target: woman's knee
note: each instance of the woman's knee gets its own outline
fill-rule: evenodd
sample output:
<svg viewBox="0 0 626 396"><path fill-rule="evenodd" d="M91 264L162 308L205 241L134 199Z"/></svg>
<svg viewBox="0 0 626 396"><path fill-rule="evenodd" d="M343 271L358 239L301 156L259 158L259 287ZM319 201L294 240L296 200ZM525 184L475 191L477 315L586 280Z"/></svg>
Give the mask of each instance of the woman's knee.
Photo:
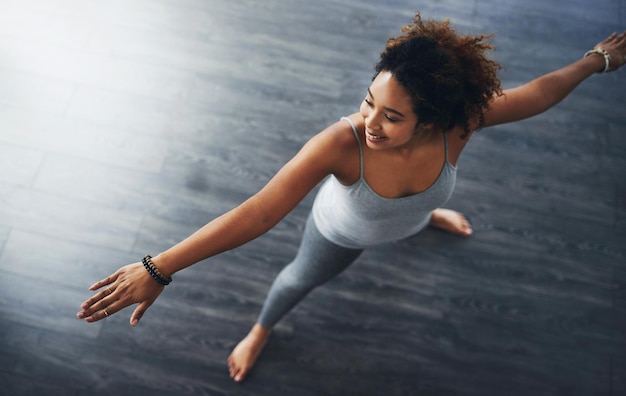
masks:
<svg viewBox="0 0 626 396"><path fill-rule="evenodd" d="M290 294L297 293L306 293L314 288L320 284L310 277L307 277L288 270L291 268L285 268L277 278L275 282L275 286L279 288L285 292Z"/></svg>

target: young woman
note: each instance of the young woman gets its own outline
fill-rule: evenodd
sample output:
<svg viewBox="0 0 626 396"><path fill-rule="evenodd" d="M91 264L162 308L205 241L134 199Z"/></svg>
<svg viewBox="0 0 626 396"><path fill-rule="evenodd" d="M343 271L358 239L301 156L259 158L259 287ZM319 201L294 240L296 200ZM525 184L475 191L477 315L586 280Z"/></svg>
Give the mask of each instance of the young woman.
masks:
<svg viewBox="0 0 626 396"><path fill-rule="evenodd" d="M326 179L316 197L297 256L276 278L258 319L248 334L235 348L228 360L230 375L236 381L242 381L252 368L274 325L311 290L332 278L349 266L366 247L408 237L430 225L464 236L472 235L471 227L461 213L441 208L452 194L456 177L456 163L464 147L477 129L527 118L547 110L564 98L582 81L597 72L612 72L624 65L626 52L626 32L611 35L577 61L514 89L502 91L497 74L499 65L485 56L490 47L485 36L459 36L447 22L425 21L417 14L412 25L403 28L403 34L389 40L376 67L376 74L357 113L343 118L310 139L296 156L287 163L262 190L236 208L212 221L183 241L153 258L146 256L141 262L122 267L110 276L94 284L89 290L102 289L82 304L77 316L89 322L101 320L132 304L139 303L129 322L135 326L175 273L197 262L241 245L267 232L294 208L317 184Z"/></svg>

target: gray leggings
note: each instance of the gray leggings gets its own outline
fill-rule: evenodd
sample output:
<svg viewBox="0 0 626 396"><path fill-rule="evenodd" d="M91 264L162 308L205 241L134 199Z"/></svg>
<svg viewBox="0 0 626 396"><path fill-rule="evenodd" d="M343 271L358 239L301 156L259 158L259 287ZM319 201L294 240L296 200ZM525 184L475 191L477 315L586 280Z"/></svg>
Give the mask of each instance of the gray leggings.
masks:
<svg viewBox="0 0 626 396"><path fill-rule="evenodd" d="M261 311L258 322L263 328L270 329L314 288L328 281L340 273L356 260L363 250L344 248L329 241L321 235L314 223L312 216L308 217L301 244L295 259L282 270L274 281Z"/></svg>

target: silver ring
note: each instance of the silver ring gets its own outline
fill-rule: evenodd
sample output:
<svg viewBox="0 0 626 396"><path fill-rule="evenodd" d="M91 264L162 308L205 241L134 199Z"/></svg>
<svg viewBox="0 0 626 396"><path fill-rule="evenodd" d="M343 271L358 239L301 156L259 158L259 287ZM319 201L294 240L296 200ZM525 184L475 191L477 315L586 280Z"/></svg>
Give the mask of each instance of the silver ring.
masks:
<svg viewBox="0 0 626 396"><path fill-rule="evenodd" d="M106 294L105 292L105 295L110 295L112 293L110 289L110 286L107 286L107 288L105 290Z"/></svg>
<svg viewBox="0 0 626 396"><path fill-rule="evenodd" d="M103 311L105 315L105 317L108 317L109 315L106 309L103 310Z"/></svg>

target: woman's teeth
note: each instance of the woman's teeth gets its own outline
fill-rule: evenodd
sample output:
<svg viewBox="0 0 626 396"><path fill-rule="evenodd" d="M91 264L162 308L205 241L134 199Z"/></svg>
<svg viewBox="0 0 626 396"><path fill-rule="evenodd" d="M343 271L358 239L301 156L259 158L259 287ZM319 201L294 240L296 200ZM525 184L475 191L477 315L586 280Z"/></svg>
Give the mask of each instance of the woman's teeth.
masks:
<svg viewBox="0 0 626 396"><path fill-rule="evenodd" d="M370 133L372 132L366 131L367 134L370 138L375 139L382 139L385 137L377 135Z"/></svg>

